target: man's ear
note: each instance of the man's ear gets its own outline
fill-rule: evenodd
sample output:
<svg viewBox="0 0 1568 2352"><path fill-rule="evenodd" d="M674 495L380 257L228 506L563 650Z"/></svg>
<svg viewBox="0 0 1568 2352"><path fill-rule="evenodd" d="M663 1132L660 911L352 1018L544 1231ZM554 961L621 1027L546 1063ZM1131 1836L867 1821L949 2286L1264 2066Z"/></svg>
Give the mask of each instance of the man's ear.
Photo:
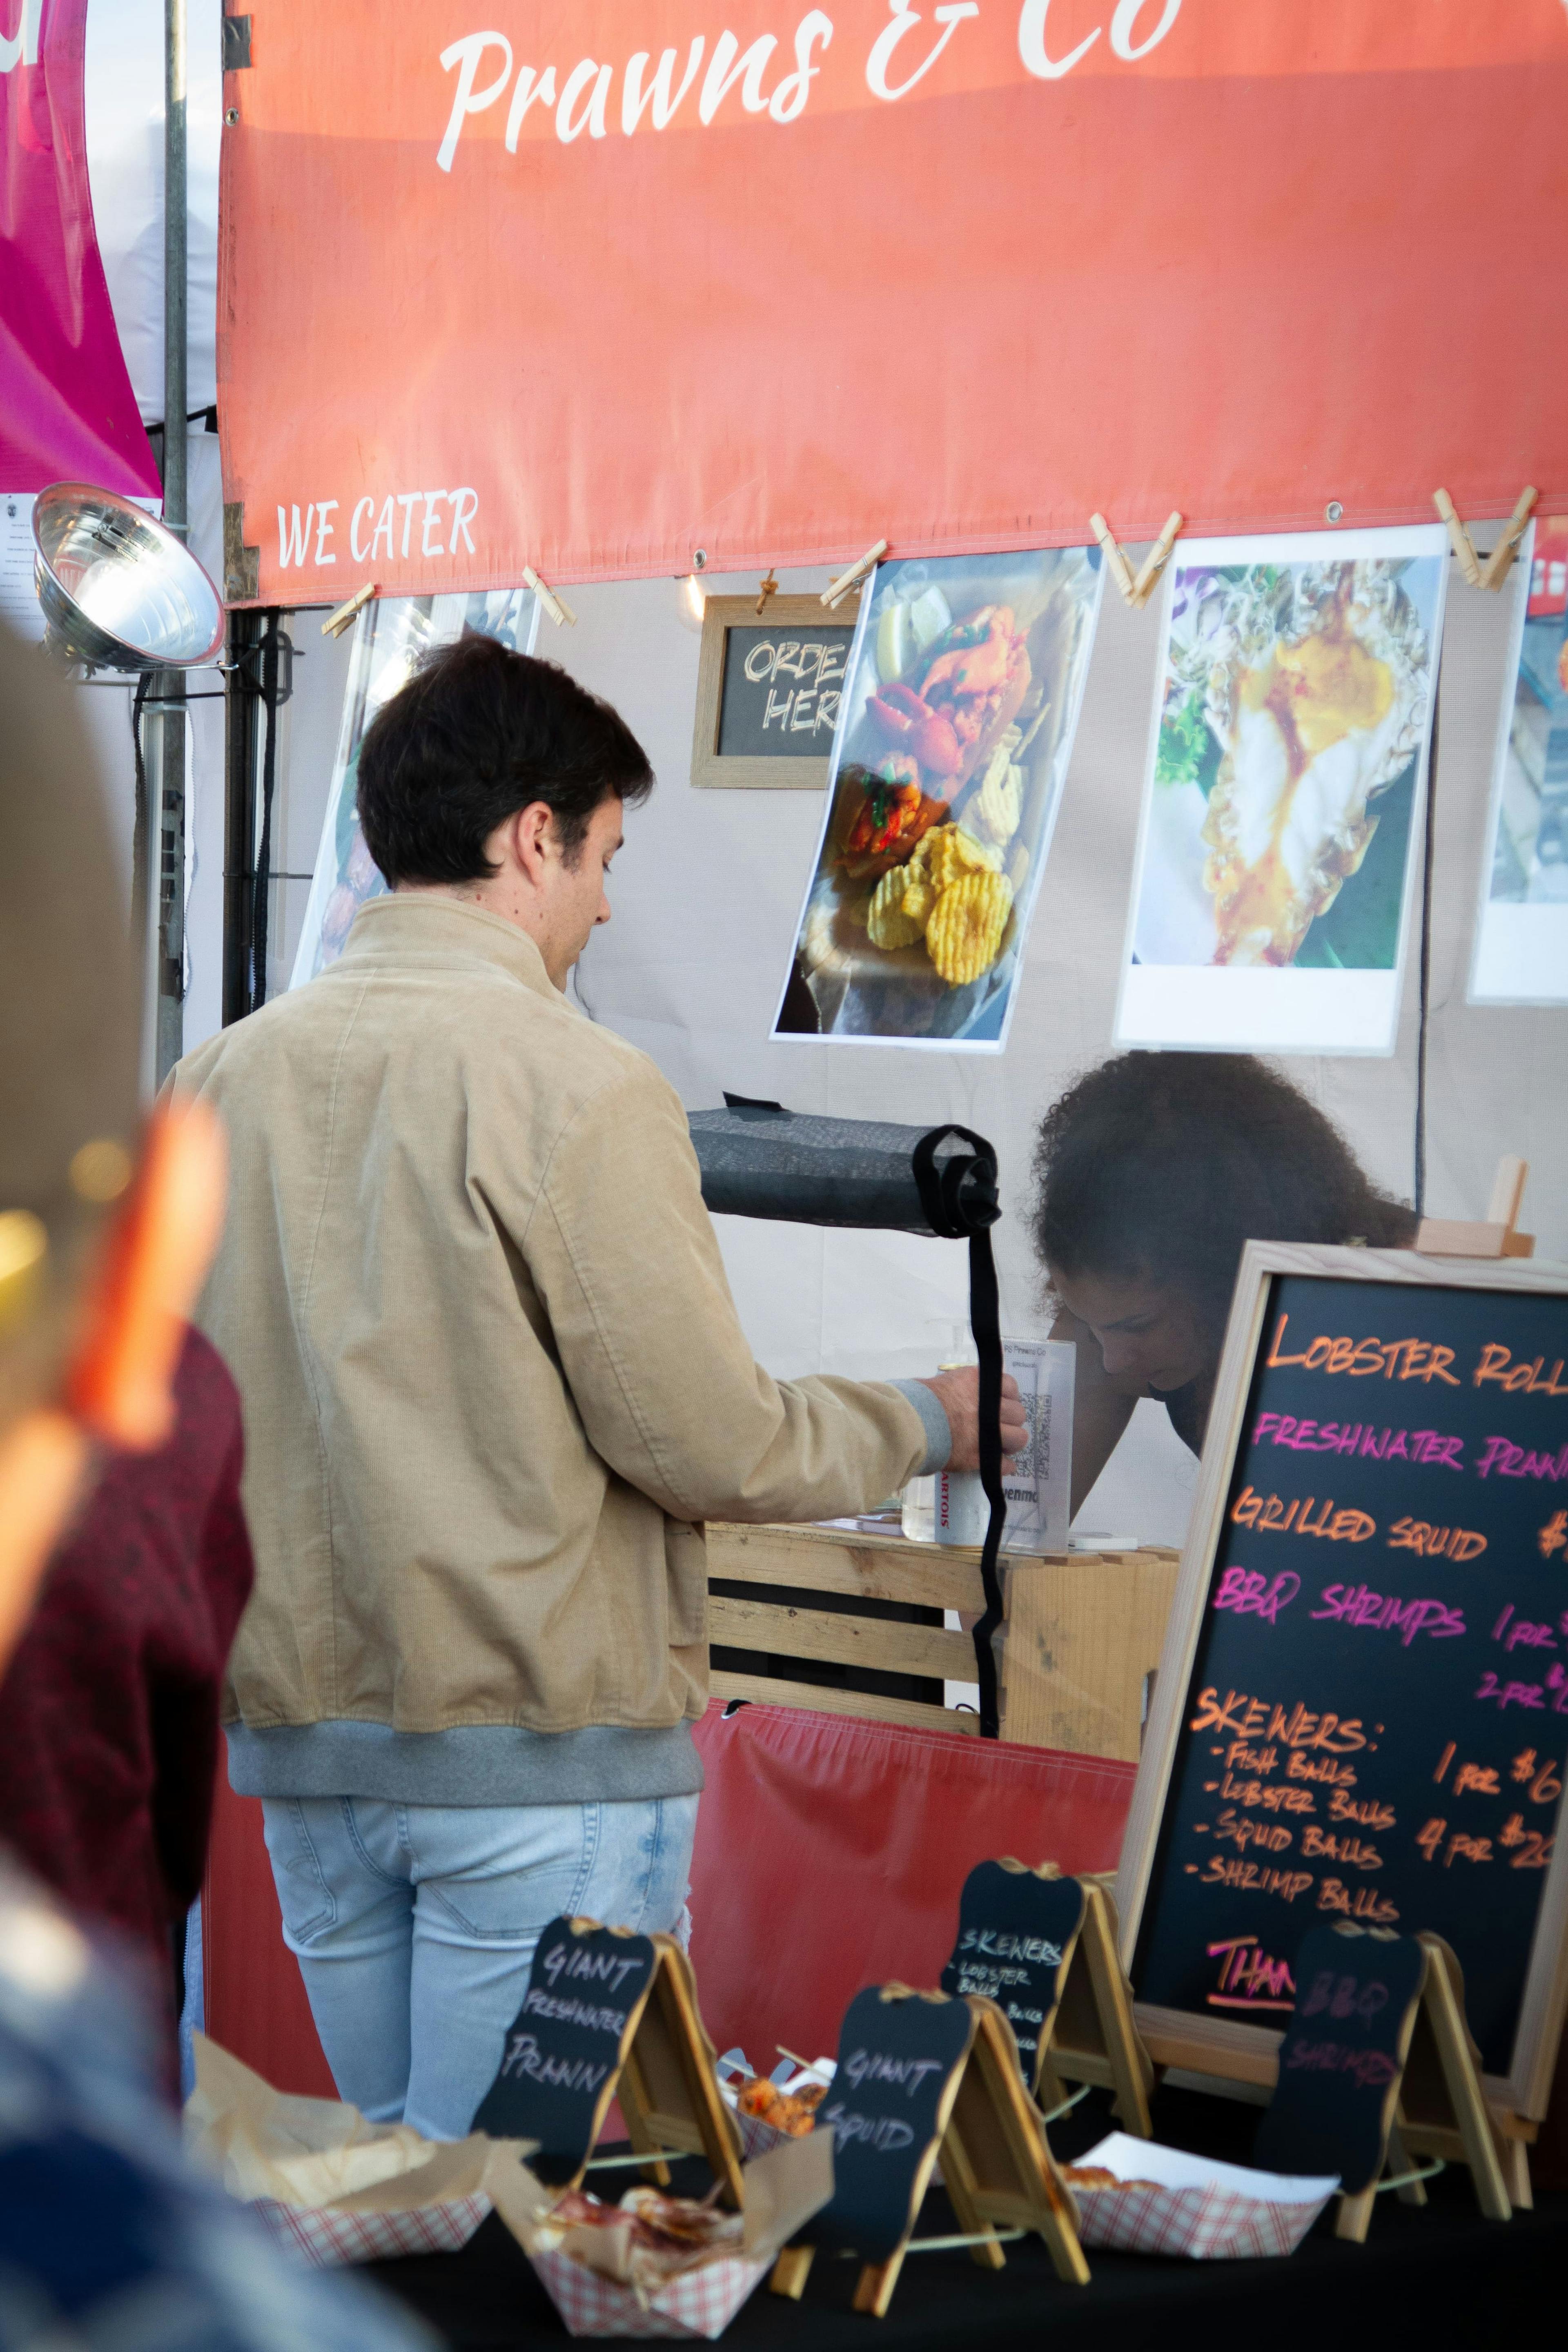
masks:
<svg viewBox="0 0 1568 2352"><path fill-rule="evenodd" d="M553 816L546 803L534 802L517 811L508 823L513 856L530 884L536 889L544 887L557 840Z"/></svg>
<svg viewBox="0 0 1568 2352"><path fill-rule="evenodd" d="M124 1449L150 1450L169 1437L174 1415L172 1384L187 1317L198 1296L220 1236L225 1211L227 1168L225 1139L216 1114L197 1098L170 1097L153 1114L139 1173L117 1222L89 1307L84 1336L70 1370L68 1408L91 1433Z"/></svg>

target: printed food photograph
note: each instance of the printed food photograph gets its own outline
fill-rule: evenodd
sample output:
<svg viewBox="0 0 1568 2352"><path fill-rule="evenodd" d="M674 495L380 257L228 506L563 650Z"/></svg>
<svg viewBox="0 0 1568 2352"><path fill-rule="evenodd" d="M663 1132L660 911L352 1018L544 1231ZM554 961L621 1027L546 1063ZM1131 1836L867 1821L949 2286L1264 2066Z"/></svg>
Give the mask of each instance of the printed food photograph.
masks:
<svg viewBox="0 0 1568 2352"><path fill-rule="evenodd" d="M1070 751L1103 579L1099 549L884 563L864 600L835 740L824 827L774 1034L999 1047L1005 1041L1029 915L1040 883Z"/></svg>
<svg viewBox="0 0 1568 2352"><path fill-rule="evenodd" d="M356 805L358 758L363 737L379 710L407 681L424 655L468 633L489 635L514 651L531 652L539 627L539 606L531 591L520 590L371 601L357 615L340 722L337 752L312 882L289 985L300 987L339 959L360 906L386 893L386 885L363 838Z"/></svg>
<svg viewBox="0 0 1568 2352"><path fill-rule="evenodd" d="M1138 964L1392 971L1398 959L1412 821L1427 732L1441 586L1441 558L1360 554L1291 561L1291 542L1254 541L1247 562L1205 562L1199 544L1175 567L1132 940Z"/></svg>

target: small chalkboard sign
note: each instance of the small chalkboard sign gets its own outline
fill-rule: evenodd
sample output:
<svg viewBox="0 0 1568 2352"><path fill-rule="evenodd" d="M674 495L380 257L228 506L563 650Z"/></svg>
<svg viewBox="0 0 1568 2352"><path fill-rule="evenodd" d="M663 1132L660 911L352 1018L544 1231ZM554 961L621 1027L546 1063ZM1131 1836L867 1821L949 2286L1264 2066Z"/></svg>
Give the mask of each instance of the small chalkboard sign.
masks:
<svg viewBox="0 0 1568 2352"><path fill-rule="evenodd" d="M690 781L698 787L767 787L824 789L858 609L858 597L852 597L830 617L817 597L773 595L759 617L754 597L710 597L705 603Z"/></svg>
<svg viewBox="0 0 1568 2352"><path fill-rule="evenodd" d="M974 2019L966 2002L907 1993L903 1988L872 1989L857 1995L844 2019L833 2089L818 2108L818 2126L835 2131L835 2187L833 2199L811 2224L816 2242L850 2248L869 2263L883 2263L909 2234L928 2185L962 2065L973 2038Z"/></svg>
<svg viewBox="0 0 1568 2352"><path fill-rule="evenodd" d="M473 2116L472 2130L538 2143L530 2164L548 2186L577 2185L585 2170L612 2102L618 2091L634 2148L647 2156L647 2169L662 2182L669 2178L655 2151L703 2153L733 2202L740 2198L737 2134L718 2091L712 2049L700 2022L689 1961L672 1937L641 1935L586 1919L561 1916L540 1936L521 2007L505 2038L497 2075Z"/></svg>
<svg viewBox="0 0 1568 2352"><path fill-rule="evenodd" d="M1036 2086L1043 2044L1060 1999L1060 1985L1078 1940L1085 1908L1085 1889L1076 1878L1040 1874L1010 1859L979 1863L970 1873L961 1895L958 1936L941 1980L943 1991L960 1996L976 1993L995 2000L1013 2029L1026 2084Z"/></svg>
<svg viewBox="0 0 1568 2352"><path fill-rule="evenodd" d="M816 2129L834 2133L834 2198L809 2223L810 2243L786 2249L774 2267L773 2292L799 2298L817 2245L837 2247L863 2258L853 2306L875 2316L885 2315L906 2254L923 2247L910 2234L940 2154L950 2199L964 2236L929 2243L967 2245L980 2266L997 2269L1005 2264L997 2224L1039 2231L1060 2278L1080 2284L1088 2280L1071 2199L1050 2157L1040 2119L1023 2088L1016 2042L996 2004L979 1996L958 2000L895 1984L857 1994L844 2019L833 2089L817 2111Z"/></svg>
<svg viewBox="0 0 1568 2352"><path fill-rule="evenodd" d="M1281 2174L1338 2175L1345 2195L1357 2195L1374 2185L1384 2169L1403 2070L1426 1974L1427 1954L1417 1939L1386 1931L1346 1935L1332 1927L1319 1927L1306 1935L1299 1950L1297 2001L1280 2049L1277 2089L1258 2128L1254 2153L1256 2164Z"/></svg>
<svg viewBox="0 0 1568 2352"><path fill-rule="evenodd" d="M1281 2045L1274 2095L1258 2131L1253 2160L1268 2169L1292 2174L1339 2174L1342 2195L1336 2235L1363 2241L1379 2186L1398 2187L1423 2200L1417 2175L1380 2182L1391 2149L1436 2138L1469 2166L1478 2201L1489 2218L1509 2219L1510 2201L1463 2013L1462 1979L1452 1954L1441 1939L1342 1925L1311 1930L1301 1944L1297 2003Z"/></svg>
<svg viewBox="0 0 1568 2352"><path fill-rule="evenodd" d="M1557 1844L1568 1733L1568 1268L1527 1261L1466 1261L1403 1252L1250 1243L1243 1255L1210 1416L1196 1498L1116 1885L1139 2027L1155 2062L1266 2083L1300 1990L1301 1948L1312 1930L1342 1922L1441 1936L1458 1956L1488 2095L1517 2144L1545 2110L1568 1992L1568 1858Z"/></svg>

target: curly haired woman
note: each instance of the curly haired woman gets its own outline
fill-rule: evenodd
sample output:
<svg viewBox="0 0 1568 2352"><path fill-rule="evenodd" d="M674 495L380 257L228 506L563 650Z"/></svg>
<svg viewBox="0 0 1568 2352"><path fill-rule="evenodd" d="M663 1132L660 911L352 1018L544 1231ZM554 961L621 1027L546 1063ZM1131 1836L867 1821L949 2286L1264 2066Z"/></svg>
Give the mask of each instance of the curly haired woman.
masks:
<svg viewBox="0 0 1568 2352"><path fill-rule="evenodd" d="M1164 1403L1174 1432L1194 1454L1201 1451L1240 1253L1247 1239L1408 1246L1416 1227L1412 1212L1372 1185L1334 1126L1287 1080L1252 1055L1128 1053L1082 1076L1045 1116L1036 1153L1038 1199L1033 1235L1059 1311L1051 1336L1077 1346L1072 1493L1075 1512L1094 1485L1142 1396Z"/></svg>

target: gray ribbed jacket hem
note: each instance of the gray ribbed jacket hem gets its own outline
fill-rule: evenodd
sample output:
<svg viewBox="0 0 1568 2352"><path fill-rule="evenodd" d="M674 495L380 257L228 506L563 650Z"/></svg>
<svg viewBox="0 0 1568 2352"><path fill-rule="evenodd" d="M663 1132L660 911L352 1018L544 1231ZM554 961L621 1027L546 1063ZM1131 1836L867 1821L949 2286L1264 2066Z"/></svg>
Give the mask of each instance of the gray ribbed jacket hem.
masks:
<svg viewBox="0 0 1568 2352"><path fill-rule="evenodd" d="M701 1762L686 1721L667 1728L640 1729L599 1726L552 1735L506 1726L468 1727L425 1734L404 1733L376 1723L331 1719L308 1726L259 1728L233 1725L226 1731L231 1787L241 1795L270 1798L348 1796L432 1806L518 1806L646 1800L698 1794L704 1785Z"/></svg>
<svg viewBox="0 0 1568 2352"><path fill-rule="evenodd" d="M952 1453L952 1433L945 1411L936 1394L919 1379L904 1380L900 1379L889 1383L909 1401L920 1414L927 1437L927 1454L915 1475L932 1475L947 1466Z"/></svg>

